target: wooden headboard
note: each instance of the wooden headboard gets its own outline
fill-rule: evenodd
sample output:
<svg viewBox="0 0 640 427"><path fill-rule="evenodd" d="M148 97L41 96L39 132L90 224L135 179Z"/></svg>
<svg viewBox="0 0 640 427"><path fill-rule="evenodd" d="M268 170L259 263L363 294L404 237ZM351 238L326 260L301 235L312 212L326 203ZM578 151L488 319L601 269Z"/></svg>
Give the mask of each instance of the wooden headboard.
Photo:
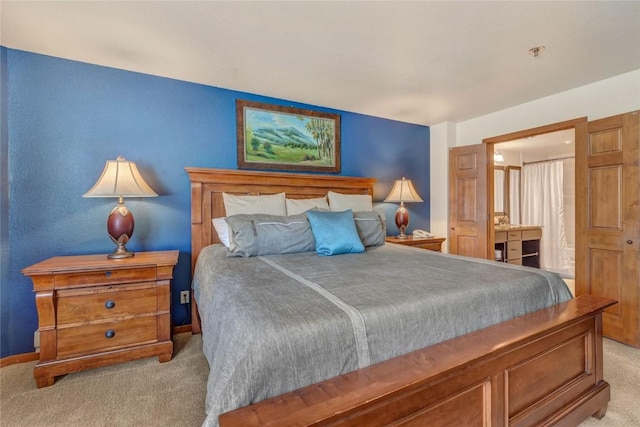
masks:
<svg viewBox="0 0 640 427"><path fill-rule="evenodd" d="M312 198L325 196L330 191L351 194L366 194L373 195L373 185L376 178L371 178L336 176L232 170L187 167L185 169L189 175L191 183L191 208L192 270L202 248L213 243L219 243L219 239L212 225L212 219L226 216L222 196L223 192L232 194L245 195L264 195L285 192L288 198Z"/></svg>
<svg viewBox="0 0 640 427"><path fill-rule="evenodd" d="M220 242L212 224L212 218L225 217L225 211L222 192L240 195L264 195L285 192L288 198L312 198L325 196L330 191L348 194L366 194L373 195L374 178L317 175L216 169L188 167L185 169L189 175L191 183L191 245L192 271L202 248L211 244ZM201 333L200 322L195 299L192 298L192 333Z"/></svg>

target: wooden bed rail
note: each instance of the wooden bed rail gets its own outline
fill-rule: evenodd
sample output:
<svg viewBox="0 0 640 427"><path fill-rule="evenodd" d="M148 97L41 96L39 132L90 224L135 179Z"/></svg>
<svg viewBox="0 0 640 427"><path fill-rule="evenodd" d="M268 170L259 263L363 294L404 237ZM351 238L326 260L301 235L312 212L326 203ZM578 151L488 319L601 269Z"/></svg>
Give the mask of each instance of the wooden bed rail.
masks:
<svg viewBox="0 0 640 427"><path fill-rule="evenodd" d="M617 302L608 299L586 295L578 298L368 367L220 415L220 427L283 426L433 426L511 426L576 425L591 415L601 418L605 414L610 395L609 385L602 378L602 311Z"/></svg>

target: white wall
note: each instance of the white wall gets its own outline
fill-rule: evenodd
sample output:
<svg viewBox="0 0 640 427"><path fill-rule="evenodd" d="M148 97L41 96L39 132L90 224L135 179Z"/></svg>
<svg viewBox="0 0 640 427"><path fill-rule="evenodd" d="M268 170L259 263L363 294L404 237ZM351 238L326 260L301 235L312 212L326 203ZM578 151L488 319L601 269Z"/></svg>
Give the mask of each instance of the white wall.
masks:
<svg viewBox="0 0 640 427"><path fill-rule="evenodd" d="M456 142L456 124L452 122L445 122L440 124L430 127L430 156L431 160L430 171L430 204L431 232L438 237L448 237L448 154L449 148L455 146ZM448 252L448 243L446 240L442 246L442 252Z"/></svg>
<svg viewBox="0 0 640 427"><path fill-rule="evenodd" d="M446 237L448 230L447 220L448 204L448 147L481 144L483 139L587 116L589 121L640 109L640 69L634 71L503 110L455 124L447 122L431 126L431 231L438 236Z"/></svg>
<svg viewBox="0 0 640 427"><path fill-rule="evenodd" d="M458 123L456 127L457 139L456 145L461 146L481 143L484 138L492 137L586 116L590 120L607 117L640 109L640 69L631 72L527 103Z"/></svg>

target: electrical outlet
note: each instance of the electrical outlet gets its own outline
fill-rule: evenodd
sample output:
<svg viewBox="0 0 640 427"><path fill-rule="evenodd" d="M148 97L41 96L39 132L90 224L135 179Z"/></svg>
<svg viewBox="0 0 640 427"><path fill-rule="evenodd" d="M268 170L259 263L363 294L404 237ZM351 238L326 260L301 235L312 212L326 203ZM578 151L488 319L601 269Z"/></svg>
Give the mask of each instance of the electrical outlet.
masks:
<svg viewBox="0 0 640 427"><path fill-rule="evenodd" d="M181 291L180 294L180 303L183 304L187 304L189 303L190 295L189 291Z"/></svg>
<svg viewBox="0 0 640 427"><path fill-rule="evenodd" d="M34 348L36 353L39 353L40 347L40 336L39 331L35 331L34 334Z"/></svg>

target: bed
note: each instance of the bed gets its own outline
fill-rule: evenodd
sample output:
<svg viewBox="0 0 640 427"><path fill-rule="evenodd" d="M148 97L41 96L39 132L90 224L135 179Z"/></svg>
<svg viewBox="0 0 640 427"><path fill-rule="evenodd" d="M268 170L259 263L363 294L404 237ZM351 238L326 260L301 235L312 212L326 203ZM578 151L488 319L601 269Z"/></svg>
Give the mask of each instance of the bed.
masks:
<svg viewBox="0 0 640 427"><path fill-rule="evenodd" d="M212 219L225 216L222 193L264 195L285 192L288 198L305 199L323 196L329 191L347 194L373 194L374 179L364 178L188 168L192 193L192 265L194 269L193 333L203 332L203 347L211 368L207 400L207 426L308 425L575 425L591 415L603 417L609 400L609 386L602 378L602 310L616 301L588 296L572 299L558 276L484 260L472 260L391 244L367 247L366 253L321 258L312 252L229 259L212 225ZM427 271L433 285L425 292L442 296L436 303L406 296L420 288ZM463 287L463 277L473 277L473 289ZM530 303L517 296L527 293L535 297ZM489 302L489 309L475 305L484 299ZM383 264L384 259L392 260L393 265ZM396 292L383 291L392 286Z"/></svg>

